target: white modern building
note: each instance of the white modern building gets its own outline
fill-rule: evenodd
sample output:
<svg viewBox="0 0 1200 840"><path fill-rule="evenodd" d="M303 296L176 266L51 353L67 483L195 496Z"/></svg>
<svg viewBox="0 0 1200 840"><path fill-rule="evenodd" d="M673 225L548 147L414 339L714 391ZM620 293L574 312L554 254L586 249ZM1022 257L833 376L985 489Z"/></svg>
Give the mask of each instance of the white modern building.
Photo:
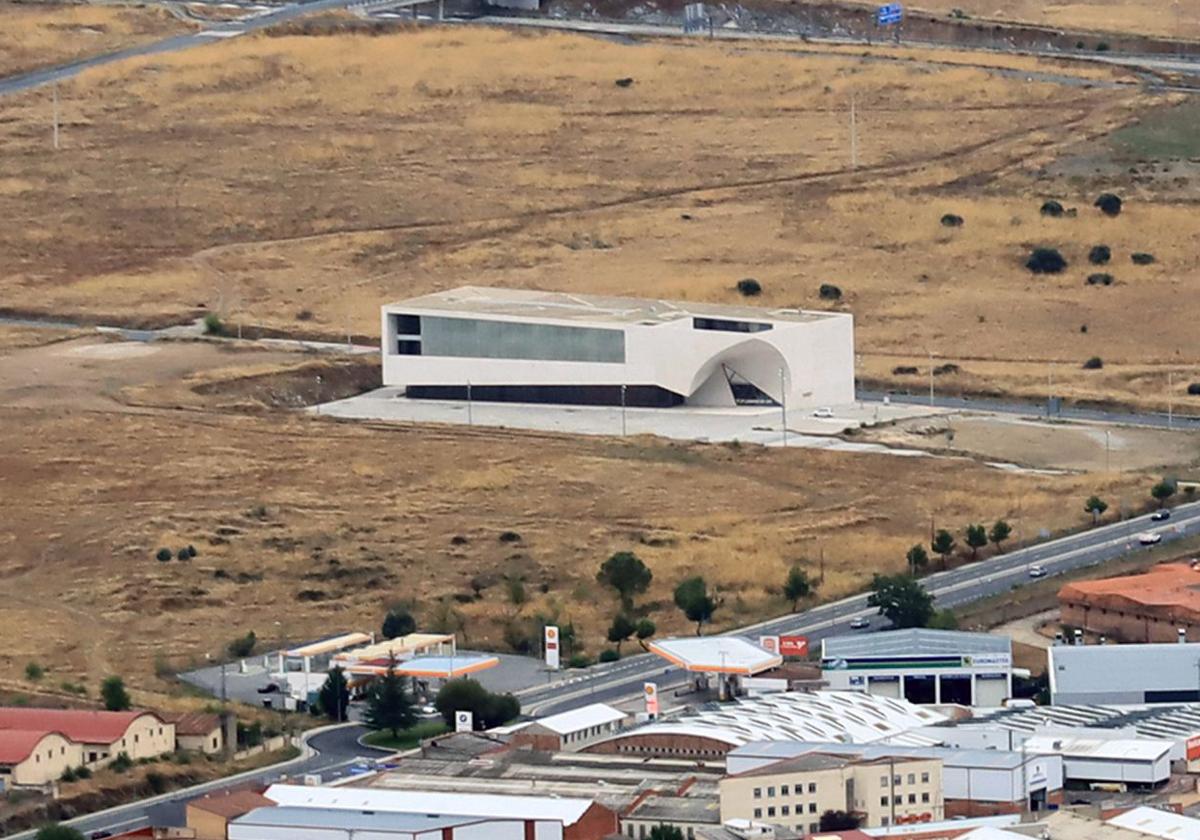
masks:
<svg viewBox="0 0 1200 840"><path fill-rule="evenodd" d="M921 629L906 629L877 633L850 635L822 640L822 675L831 689L859 691L878 696L899 698L920 704L958 704L966 706L999 706L1011 696L1012 672L1011 640L1006 637L982 633Z"/></svg>
<svg viewBox="0 0 1200 840"><path fill-rule="evenodd" d="M1200 644L1159 644L1056 646L1049 648L1048 676L1052 705L1064 705L1171 703L1194 702L1200 698Z"/></svg>
<svg viewBox="0 0 1200 840"><path fill-rule="evenodd" d="M850 314L464 286L382 307L382 384L401 389L411 398L657 407L763 405L806 407L846 404L854 401L853 319Z"/></svg>

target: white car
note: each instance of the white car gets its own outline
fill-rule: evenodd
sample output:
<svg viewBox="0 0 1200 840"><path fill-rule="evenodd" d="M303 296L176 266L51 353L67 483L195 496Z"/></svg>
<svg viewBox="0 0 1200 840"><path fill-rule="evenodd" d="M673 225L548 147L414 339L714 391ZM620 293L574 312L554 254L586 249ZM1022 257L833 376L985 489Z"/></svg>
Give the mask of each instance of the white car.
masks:
<svg viewBox="0 0 1200 840"><path fill-rule="evenodd" d="M866 617L859 617L852 620L849 625L851 629L865 629L870 627L870 619Z"/></svg>
<svg viewBox="0 0 1200 840"><path fill-rule="evenodd" d="M1046 576L1047 574L1046 570L1041 565L1032 565L1028 571L1028 576L1031 578L1041 578Z"/></svg>
<svg viewBox="0 0 1200 840"><path fill-rule="evenodd" d="M1138 542L1142 545L1153 545L1161 542L1162 538L1161 534L1149 532L1146 532L1138 535Z"/></svg>
<svg viewBox="0 0 1200 840"><path fill-rule="evenodd" d="M834 414L832 408L828 407L819 407L813 411L813 416L817 418L833 418Z"/></svg>

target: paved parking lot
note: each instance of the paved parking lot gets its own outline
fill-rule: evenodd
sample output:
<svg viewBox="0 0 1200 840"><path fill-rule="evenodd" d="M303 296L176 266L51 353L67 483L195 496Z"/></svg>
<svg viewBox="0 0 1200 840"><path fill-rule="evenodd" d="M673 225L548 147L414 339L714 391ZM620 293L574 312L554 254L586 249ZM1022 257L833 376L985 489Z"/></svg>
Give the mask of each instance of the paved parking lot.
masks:
<svg viewBox="0 0 1200 840"><path fill-rule="evenodd" d="M845 429L869 423L942 413L941 409L920 406L864 402L832 407L833 417L814 417L812 410L788 412L786 437L783 432L783 411L777 407L744 406L727 408L679 407L667 409L627 408L600 406L565 406L406 399L399 388L382 388L364 394L311 408L314 412L339 418L401 422L465 424L579 434L612 436L650 434L673 439L719 442L737 441L773 446L787 446L853 451L870 451L909 455L925 454L916 450L889 448L879 444L848 442L832 436Z"/></svg>

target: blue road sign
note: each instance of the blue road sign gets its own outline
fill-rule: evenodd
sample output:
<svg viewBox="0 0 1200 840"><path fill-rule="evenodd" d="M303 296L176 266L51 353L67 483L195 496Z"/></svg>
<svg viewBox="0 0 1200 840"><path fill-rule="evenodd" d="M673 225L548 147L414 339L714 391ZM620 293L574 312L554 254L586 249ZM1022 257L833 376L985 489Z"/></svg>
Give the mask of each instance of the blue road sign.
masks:
<svg viewBox="0 0 1200 840"><path fill-rule="evenodd" d="M887 26L897 24L901 22L903 18L903 8L901 4L897 3L891 3L880 6L877 10L877 24L881 26Z"/></svg>

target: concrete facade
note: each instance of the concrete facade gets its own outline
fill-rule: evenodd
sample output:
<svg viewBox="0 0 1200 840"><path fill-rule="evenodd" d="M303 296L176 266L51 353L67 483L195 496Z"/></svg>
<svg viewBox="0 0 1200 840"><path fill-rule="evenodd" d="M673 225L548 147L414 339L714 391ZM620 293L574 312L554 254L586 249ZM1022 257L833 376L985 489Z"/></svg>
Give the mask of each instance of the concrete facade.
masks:
<svg viewBox="0 0 1200 840"><path fill-rule="evenodd" d="M859 815L864 826L873 827L942 820L944 814L941 760L927 758L893 757L858 762L849 757L818 753L808 753L793 759L786 759L746 773L728 776L721 781L721 820L744 819L788 826L798 831L811 833L817 830L821 814L829 810L851 812Z"/></svg>
<svg viewBox="0 0 1200 840"><path fill-rule="evenodd" d="M783 402L798 409L854 402L853 318L848 314L687 303L514 290L465 287L382 307L382 362L384 386L405 388L408 396L457 399L668 407L672 405L731 406L750 399L759 405Z"/></svg>

